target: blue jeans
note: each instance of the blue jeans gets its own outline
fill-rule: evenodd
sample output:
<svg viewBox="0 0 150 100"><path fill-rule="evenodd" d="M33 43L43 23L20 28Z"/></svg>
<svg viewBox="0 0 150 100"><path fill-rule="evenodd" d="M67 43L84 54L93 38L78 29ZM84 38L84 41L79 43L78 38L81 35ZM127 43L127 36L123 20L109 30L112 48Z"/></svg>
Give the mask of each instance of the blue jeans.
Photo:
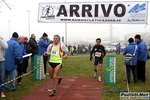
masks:
<svg viewBox="0 0 150 100"><path fill-rule="evenodd" d="M0 86L2 83L3 85L5 81L4 80L5 69L5 65L4 61L0 61ZM0 88L0 92L4 92L4 86L1 86Z"/></svg>
<svg viewBox="0 0 150 100"><path fill-rule="evenodd" d="M34 70L34 56L31 56L31 71Z"/></svg>
<svg viewBox="0 0 150 100"><path fill-rule="evenodd" d="M137 66L130 66L126 65L126 71L128 83L130 83L130 70L132 70L133 77L134 83L137 83L137 78L138 80L137 75Z"/></svg>
<svg viewBox="0 0 150 100"><path fill-rule="evenodd" d="M5 77L5 82L9 81L8 80L8 75L10 78L10 80L12 80L16 78L16 70L8 71L5 70L5 74L4 79ZM15 82L13 81L11 82L10 83L10 91L12 91L16 89L15 84Z"/></svg>

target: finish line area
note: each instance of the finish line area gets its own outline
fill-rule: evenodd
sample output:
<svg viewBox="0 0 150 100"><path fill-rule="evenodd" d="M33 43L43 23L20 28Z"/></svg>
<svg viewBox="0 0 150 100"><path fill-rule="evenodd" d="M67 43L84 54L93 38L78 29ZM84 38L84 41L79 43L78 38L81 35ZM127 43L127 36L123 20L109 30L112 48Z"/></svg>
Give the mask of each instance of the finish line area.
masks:
<svg viewBox="0 0 150 100"><path fill-rule="evenodd" d="M31 92L20 100L24 100L55 100L102 100L102 93L103 89L104 81L100 82L96 79L98 78L89 78L73 77L63 77L62 83L57 87L56 96L52 97L49 96L50 90L51 92L52 84L52 80L50 80Z"/></svg>

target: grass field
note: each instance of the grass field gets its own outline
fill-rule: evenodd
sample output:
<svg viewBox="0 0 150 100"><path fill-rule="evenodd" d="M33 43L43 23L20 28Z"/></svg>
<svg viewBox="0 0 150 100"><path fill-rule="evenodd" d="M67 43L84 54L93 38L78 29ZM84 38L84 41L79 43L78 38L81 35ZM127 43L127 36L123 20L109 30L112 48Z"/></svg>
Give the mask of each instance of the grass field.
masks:
<svg viewBox="0 0 150 100"><path fill-rule="evenodd" d="M80 56L73 57L69 57L69 59L63 60L63 67L61 71L60 70L60 75L63 76L69 76L86 77L90 77L92 78L94 73L93 68L93 61L90 61L89 59L89 55L78 55ZM48 76L44 79L40 81L33 81L33 76L31 73L30 75L23 77L22 83L24 84L20 85L16 85L17 90L13 92L9 92L8 90L5 91L6 97L7 98L2 99L1 97L0 100L19 100L24 96L28 94L30 92L35 89L39 86L45 82L49 80L49 78ZM104 90L127 90L127 89L126 85L123 80L125 80L125 74L123 62L123 56L121 55L117 55L119 56L116 56L117 61L116 74L116 84L114 85L110 85L104 84ZM150 65L150 61L147 62L146 71L146 83L140 83L134 84L132 77L132 73L131 76L131 84L129 85L130 89L130 91L135 92L150 92ZM103 92L103 100L119 100L119 93L115 93ZM105 76L106 58L104 60L103 70L103 74L102 78L105 80ZM113 54L109 54L107 55L111 55Z"/></svg>

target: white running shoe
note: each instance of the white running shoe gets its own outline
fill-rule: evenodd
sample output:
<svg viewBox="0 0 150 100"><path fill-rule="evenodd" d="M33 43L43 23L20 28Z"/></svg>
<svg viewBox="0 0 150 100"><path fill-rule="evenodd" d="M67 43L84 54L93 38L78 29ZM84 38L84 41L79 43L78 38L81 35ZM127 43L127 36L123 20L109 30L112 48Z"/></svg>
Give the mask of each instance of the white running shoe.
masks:
<svg viewBox="0 0 150 100"><path fill-rule="evenodd" d="M98 78L98 81L102 82L100 81L102 81L100 75Z"/></svg>
<svg viewBox="0 0 150 100"><path fill-rule="evenodd" d="M6 97L4 93L5 92L1 92L1 97L4 98Z"/></svg>
<svg viewBox="0 0 150 100"><path fill-rule="evenodd" d="M94 77L94 79L97 75L97 72L95 72Z"/></svg>
<svg viewBox="0 0 150 100"><path fill-rule="evenodd" d="M47 77L49 74L50 73L46 73Z"/></svg>

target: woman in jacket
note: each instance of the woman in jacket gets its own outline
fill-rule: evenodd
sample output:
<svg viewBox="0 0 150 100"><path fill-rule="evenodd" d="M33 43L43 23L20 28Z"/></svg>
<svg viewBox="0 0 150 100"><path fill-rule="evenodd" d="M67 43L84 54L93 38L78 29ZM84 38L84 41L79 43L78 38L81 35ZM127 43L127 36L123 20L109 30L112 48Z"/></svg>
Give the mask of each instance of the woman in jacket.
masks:
<svg viewBox="0 0 150 100"><path fill-rule="evenodd" d="M127 82L130 83L130 70L132 70L133 75L134 83L137 83L137 64L138 52L138 48L136 43L135 43L133 38L129 38L128 43L129 41L129 44L125 49L123 52L123 55L131 54L132 55L132 59L131 60L132 64L130 65L126 64L126 68Z"/></svg>

